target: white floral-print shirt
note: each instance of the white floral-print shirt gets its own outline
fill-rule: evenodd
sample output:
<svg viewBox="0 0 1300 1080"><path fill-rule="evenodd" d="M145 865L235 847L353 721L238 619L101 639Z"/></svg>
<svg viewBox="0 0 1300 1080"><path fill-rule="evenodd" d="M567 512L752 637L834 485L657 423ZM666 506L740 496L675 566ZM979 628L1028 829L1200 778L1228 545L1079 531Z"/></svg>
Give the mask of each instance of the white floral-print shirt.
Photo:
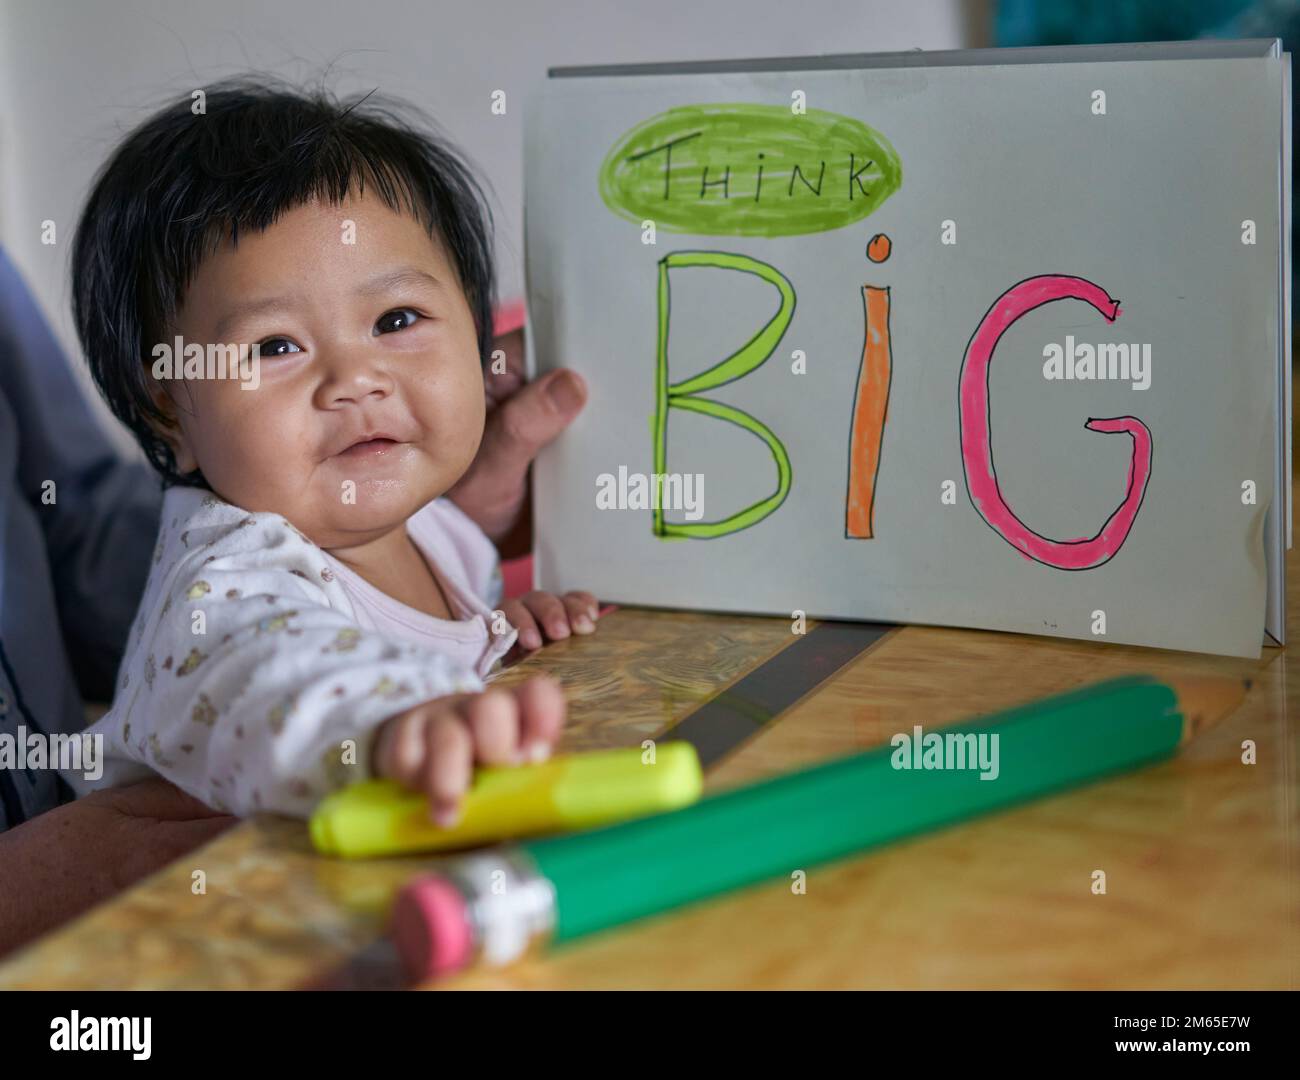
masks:
<svg viewBox="0 0 1300 1080"><path fill-rule="evenodd" d="M78 794L159 774L214 808L242 816L266 810L305 818L325 793L371 776L370 745L380 723L420 702L452 693L477 691L516 638L516 630L492 611L500 596L500 571L494 546L470 519L446 497L431 502L408 521L407 530L440 580L458 621L437 620L383 594L323 551L277 513L248 513L202 489L174 487L167 491L149 580L128 640L112 708L86 732L103 736L104 774L93 782L73 770L62 774Z"/></svg>

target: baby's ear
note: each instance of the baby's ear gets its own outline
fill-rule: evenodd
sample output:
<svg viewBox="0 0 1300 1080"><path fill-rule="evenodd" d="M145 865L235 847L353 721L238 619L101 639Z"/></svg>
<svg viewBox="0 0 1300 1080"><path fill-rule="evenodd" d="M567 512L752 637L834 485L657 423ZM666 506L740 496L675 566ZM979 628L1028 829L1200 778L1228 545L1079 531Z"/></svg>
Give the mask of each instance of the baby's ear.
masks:
<svg viewBox="0 0 1300 1080"><path fill-rule="evenodd" d="M179 385L179 381L165 383L147 374L146 380L150 396L155 406L166 418L165 422L152 417L149 421L156 434L170 445L176 464L177 471L183 475L196 470L198 466L178 418L178 407L172 395L171 387Z"/></svg>

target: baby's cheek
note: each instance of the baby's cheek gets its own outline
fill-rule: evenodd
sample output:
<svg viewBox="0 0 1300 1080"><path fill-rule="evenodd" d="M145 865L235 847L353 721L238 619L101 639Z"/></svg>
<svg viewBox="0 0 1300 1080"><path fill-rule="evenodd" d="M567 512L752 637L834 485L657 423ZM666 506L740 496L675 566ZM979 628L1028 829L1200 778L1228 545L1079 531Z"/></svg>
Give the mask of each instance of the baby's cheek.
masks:
<svg viewBox="0 0 1300 1080"><path fill-rule="evenodd" d="M450 469L463 472L473 460L483 436L486 406L482 373L476 364L443 379L431 388L430 399L426 405L430 418L425 424L431 451L435 459Z"/></svg>
<svg viewBox="0 0 1300 1080"><path fill-rule="evenodd" d="M300 503L311 488L312 468L311 450L319 439L297 422L291 410L276 408L269 398L258 399L259 390L239 391L252 401L221 401L222 410L214 410L205 437L205 454L212 462L211 468L204 466L204 475L224 499L251 511L276 511L292 517L289 511Z"/></svg>

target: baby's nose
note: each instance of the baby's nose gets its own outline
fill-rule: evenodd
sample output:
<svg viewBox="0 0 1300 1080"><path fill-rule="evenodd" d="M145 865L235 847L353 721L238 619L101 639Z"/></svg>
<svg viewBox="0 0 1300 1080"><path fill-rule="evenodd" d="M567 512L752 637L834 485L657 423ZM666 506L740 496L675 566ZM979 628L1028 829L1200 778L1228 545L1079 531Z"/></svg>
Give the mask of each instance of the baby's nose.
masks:
<svg viewBox="0 0 1300 1080"><path fill-rule="evenodd" d="M365 355L362 349L363 356L352 355L322 364L323 377L317 392L319 408L332 408L342 404L373 400L388 396L393 390L393 380L383 365L375 358Z"/></svg>

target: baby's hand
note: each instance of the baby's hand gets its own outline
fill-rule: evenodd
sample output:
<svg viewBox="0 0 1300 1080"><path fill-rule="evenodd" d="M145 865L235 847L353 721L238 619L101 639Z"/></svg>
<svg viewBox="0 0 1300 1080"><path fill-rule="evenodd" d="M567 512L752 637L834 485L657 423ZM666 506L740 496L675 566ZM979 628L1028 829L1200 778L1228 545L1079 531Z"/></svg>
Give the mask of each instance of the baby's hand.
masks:
<svg viewBox="0 0 1300 1080"><path fill-rule="evenodd" d="M558 682L547 676L535 676L511 688L490 688L480 693L451 695L424 702L384 722L377 733L374 756L376 773L428 795L432 820L443 828L453 826L460 817L460 800L468 788L475 764L510 765L546 760L558 739L565 719L566 703Z"/></svg>
<svg viewBox="0 0 1300 1080"><path fill-rule="evenodd" d="M568 637L571 631L578 634L594 633L598 612L598 603L591 593L583 591L569 591L561 597L543 591L533 591L520 598L505 601L500 607L507 619L518 631L518 644L525 651L535 650L543 645L542 628L548 640L560 640Z"/></svg>

